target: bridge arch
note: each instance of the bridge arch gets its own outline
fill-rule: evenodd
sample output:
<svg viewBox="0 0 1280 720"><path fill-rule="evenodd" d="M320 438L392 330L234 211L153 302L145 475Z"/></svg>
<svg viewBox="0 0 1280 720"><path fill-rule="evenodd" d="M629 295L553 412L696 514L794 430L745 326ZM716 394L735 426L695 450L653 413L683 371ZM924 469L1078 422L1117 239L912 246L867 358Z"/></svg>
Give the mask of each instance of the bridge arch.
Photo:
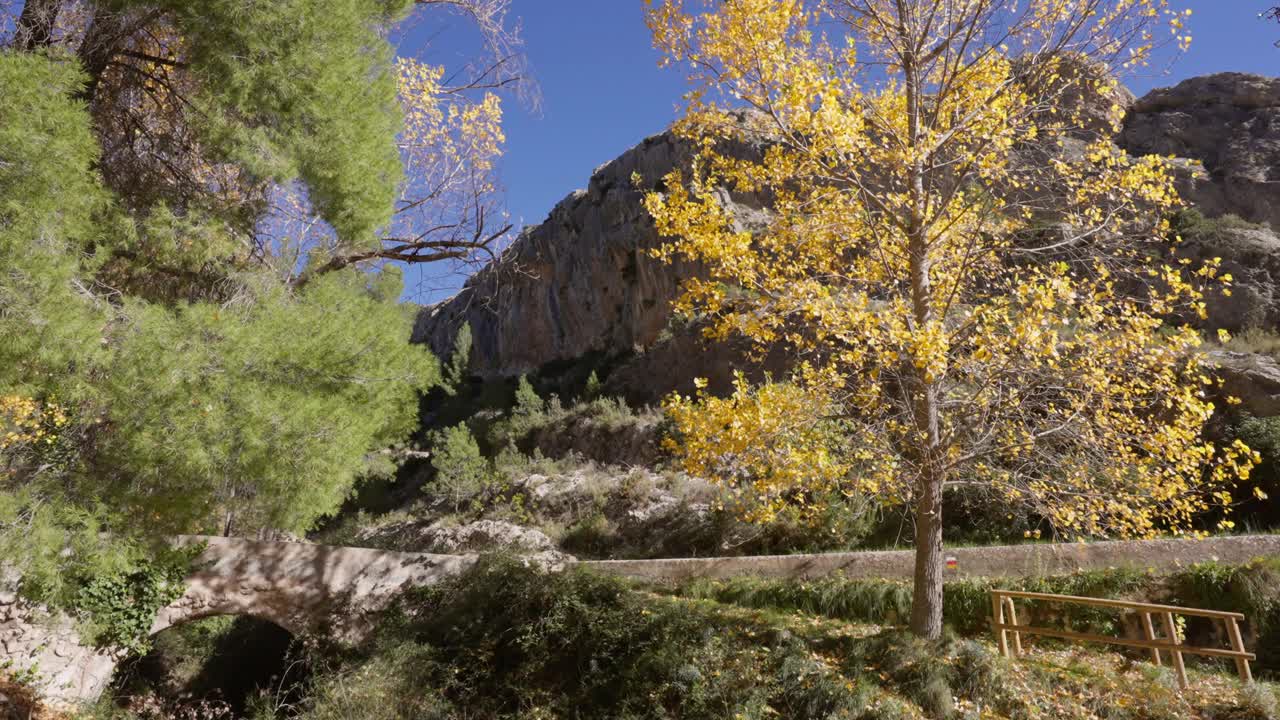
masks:
<svg viewBox="0 0 1280 720"><path fill-rule="evenodd" d="M373 549L212 537L182 537L179 543L205 545L181 597L158 613L150 631L153 635L175 625L215 615L247 615L272 622L294 634L323 633L338 641L354 642L363 638L371 628L372 615L386 608L398 593L406 587L428 585L458 573L473 563L475 557L392 552Z"/></svg>
<svg viewBox="0 0 1280 720"><path fill-rule="evenodd" d="M370 549L189 535L178 539L178 544L205 546L186 581L183 596L158 612L149 632L153 635L187 622L218 615L249 616L272 622L295 636L318 632L339 642L357 642L369 634L378 615L404 588L432 584L473 564L475 557L392 552ZM14 671L35 671L34 687L40 696L54 709L67 709L98 698L109 682L122 655L109 649L96 648L80 638L74 620L62 614L49 618L43 608L30 605L0 586L0 658L12 662Z"/></svg>

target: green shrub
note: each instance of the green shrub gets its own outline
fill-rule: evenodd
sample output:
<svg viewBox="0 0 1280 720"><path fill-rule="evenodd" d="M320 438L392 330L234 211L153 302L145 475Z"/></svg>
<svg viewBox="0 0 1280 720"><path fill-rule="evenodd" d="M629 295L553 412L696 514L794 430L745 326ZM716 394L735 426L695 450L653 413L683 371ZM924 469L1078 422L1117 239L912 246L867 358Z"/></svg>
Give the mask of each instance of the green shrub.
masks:
<svg viewBox="0 0 1280 720"><path fill-rule="evenodd" d="M911 586L904 582L873 579L847 579L838 577L816 580L764 580L748 577L741 577L723 581L699 580L681 589L681 594L688 597L713 600L751 608L799 611L839 619L890 625L904 622L909 616L911 600Z"/></svg>
<svg viewBox="0 0 1280 720"><path fill-rule="evenodd" d="M602 513L596 512L581 518L567 528L560 540L559 544L562 549L578 557L600 558L609 556L618 543L616 530Z"/></svg>
<svg viewBox="0 0 1280 720"><path fill-rule="evenodd" d="M1140 663L1131 667L1111 655L1096 653L1008 661L997 656L989 643L958 639L949 633L939 642L926 642L896 628L869 634L818 618L746 610L701 598L733 598L756 606L884 616L905 611L909 598L903 583L830 580L805 583L789 595L784 583L742 580L693 584L678 598L665 597L622 580L581 570L548 574L508 558L486 557L462 575L410 593L379 622L377 638L361 652L326 670L298 717L314 720L363 717L385 720L424 717L631 719L646 718L771 718L873 720L927 716L936 719L958 717L1263 720L1274 704L1270 689L1244 690L1238 697L1219 682L1214 706L1202 708L1180 696L1167 670ZM1127 589L1141 573L1100 573L1046 579L1034 587L1099 591Z"/></svg>
<svg viewBox="0 0 1280 720"><path fill-rule="evenodd" d="M751 555L830 552L859 548L871 531L876 519L874 507L868 499L860 496L847 496L842 493L816 494L812 499L812 508L783 507L770 522L753 526L754 534L749 540L739 543L738 552ZM728 507L725 512L737 514L736 508Z"/></svg>
<svg viewBox="0 0 1280 720"><path fill-rule="evenodd" d="M990 591L997 586L1004 589L1090 597L1129 597L1149 591L1154 581L1153 576L1147 572L1129 569L1109 569L1076 572L1071 574L992 579L982 578L957 580L946 583L944 594L944 619L958 634L971 635L987 632L992 611ZM1117 634L1120 630L1121 614L1113 610L1088 606L1036 602L1032 604L1022 603L1020 622L1055 623L1076 631L1100 634Z"/></svg>
<svg viewBox="0 0 1280 720"><path fill-rule="evenodd" d="M1240 612L1246 616L1246 623L1256 636L1257 667L1262 673L1280 672L1280 557L1266 557L1241 565L1227 565L1219 563L1203 563L1194 565L1172 576L1169 581L1174 603L1193 607Z"/></svg>
<svg viewBox="0 0 1280 720"><path fill-rule="evenodd" d="M818 580L772 580L744 577L721 581L696 581L679 589L681 595L753 608L799 611L838 619L884 625L903 624L909 616L912 596L910 583L886 579L851 579L837 576ZM992 609L990 592L993 587L1060 594L1102 597L1124 597L1150 590L1155 580L1148 572L1115 569L1073 573L1067 575L993 579L979 578L946 582L944 594L944 620L954 631L963 635L980 635L987 633ZM1019 619L1058 623L1080 632L1115 633L1119 631L1120 614L1106 609L1083 606L1046 604L1023 608L1027 616Z"/></svg>
<svg viewBox="0 0 1280 720"><path fill-rule="evenodd" d="M442 375L441 388L450 397L456 397L463 388L469 374L470 354L472 347L472 333L470 323L464 323L455 338L452 352L447 363L442 368Z"/></svg>
<svg viewBox="0 0 1280 720"><path fill-rule="evenodd" d="M486 558L465 574L412 594L382 624L375 648L353 669L339 670L318 681L319 691L302 717L320 720L343 717L407 718L432 715L420 708L465 708L469 717L685 718L770 717L860 718L869 692L866 686L846 682L829 664L814 661L805 644L783 633L761 643L763 628L635 592L621 579L574 571L548 575L507 558ZM354 711L365 703L378 706L373 715Z"/></svg>
<svg viewBox="0 0 1280 720"><path fill-rule="evenodd" d="M203 546L159 551L154 559L142 560L129 568L83 579L72 606L86 626L84 634L92 639L97 646L121 649L135 653L145 652L150 646L150 630L157 612L182 596L192 560L203 551Z"/></svg>
<svg viewBox="0 0 1280 720"><path fill-rule="evenodd" d="M513 414L520 416L533 416L544 412L546 408L545 401L539 396L526 375L521 375L518 380L514 400Z"/></svg>
<svg viewBox="0 0 1280 720"><path fill-rule="evenodd" d="M595 370L592 370L586 381L581 395L583 399L590 401L600 396L603 389L602 384Z"/></svg>
<svg viewBox="0 0 1280 720"><path fill-rule="evenodd" d="M483 457L470 429L463 422L433 434L431 463L436 472L430 488L451 498L456 513L463 500L480 493L493 477L489 461Z"/></svg>
<svg viewBox="0 0 1280 720"><path fill-rule="evenodd" d="M1230 715L1233 719L1244 720L1280 720L1280 698L1274 688L1265 686L1259 683L1249 683L1241 687L1237 708L1232 708Z"/></svg>
<svg viewBox="0 0 1280 720"><path fill-rule="evenodd" d="M440 694L441 678L433 674L439 669L434 650L428 646L410 641L381 646L364 661L322 674L316 681L312 692L305 702L303 711L296 716L300 720L350 720L354 718L365 720L444 720L457 717L456 709Z"/></svg>
<svg viewBox="0 0 1280 720"><path fill-rule="evenodd" d="M1250 472L1250 483L1239 488L1237 495L1242 496L1233 515L1248 525L1270 528L1280 527L1280 510L1272 497L1280 498L1280 417L1268 417L1262 418L1245 415L1228 431L1229 439L1239 439L1261 455L1261 462Z"/></svg>

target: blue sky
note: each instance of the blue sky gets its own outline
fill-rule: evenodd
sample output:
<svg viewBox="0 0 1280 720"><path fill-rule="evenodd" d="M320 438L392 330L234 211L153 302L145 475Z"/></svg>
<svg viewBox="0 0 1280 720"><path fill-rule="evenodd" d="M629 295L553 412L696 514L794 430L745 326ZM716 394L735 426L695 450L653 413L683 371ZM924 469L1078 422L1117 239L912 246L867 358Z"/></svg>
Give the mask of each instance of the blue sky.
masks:
<svg viewBox="0 0 1280 720"><path fill-rule="evenodd" d="M543 95L538 113L508 102L506 120L508 144L501 168L511 215L517 226L542 222L555 203L577 188L584 187L594 169L673 121L686 84L678 69L660 69L643 20L642 0L512 0L512 14L520 18L526 53ZM1263 0L1171 0L1171 6L1193 10L1189 26L1194 39L1189 51L1171 62L1125 80L1137 95L1197 75L1230 70L1280 76L1280 51L1273 44L1280 36L1280 25L1263 21L1257 16L1269 3ZM399 41L403 54L414 54L429 62L455 67L475 52L477 39L464 21L441 14L426 14ZM406 279L406 299L427 304L448 296L461 285L462 277L434 278L439 269L411 268Z"/></svg>

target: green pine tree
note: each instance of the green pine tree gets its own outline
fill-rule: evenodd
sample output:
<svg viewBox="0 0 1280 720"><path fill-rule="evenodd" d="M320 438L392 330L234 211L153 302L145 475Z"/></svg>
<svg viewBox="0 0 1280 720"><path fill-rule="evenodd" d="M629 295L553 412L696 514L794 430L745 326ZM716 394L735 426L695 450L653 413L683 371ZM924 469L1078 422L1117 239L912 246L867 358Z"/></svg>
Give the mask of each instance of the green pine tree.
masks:
<svg viewBox="0 0 1280 720"><path fill-rule="evenodd" d="M464 499L480 493L486 486L491 476L490 464L483 456L470 430L463 422L433 434L431 465L437 471L431 488L451 499L455 513L458 511Z"/></svg>

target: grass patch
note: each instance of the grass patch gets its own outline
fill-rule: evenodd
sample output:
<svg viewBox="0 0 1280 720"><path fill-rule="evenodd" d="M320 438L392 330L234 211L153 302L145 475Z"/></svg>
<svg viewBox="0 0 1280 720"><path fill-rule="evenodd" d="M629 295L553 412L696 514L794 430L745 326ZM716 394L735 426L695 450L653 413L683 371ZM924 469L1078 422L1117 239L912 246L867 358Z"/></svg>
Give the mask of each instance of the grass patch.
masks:
<svg viewBox="0 0 1280 720"><path fill-rule="evenodd" d="M1168 576L1128 569L1086 571L1063 575L991 579L960 579L946 583L944 595L944 620L951 630L963 636L982 636L988 632L991 609L990 591L994 587L1065 595L1136 599L1184 606L1240 612L1246 615L1245 631L1258 656L1254 672L1274 676L1280 672L1280 558L1261 558L1243 565L1197 564ZM852 622L892 625L904 622L910 612L911 588L905 581L837 577L806 581L739 578L723 581L701 580L663 591L682 597L710 600L749 608L803 613ZM1106 635L1121 635L1127 631L1124 614L1104 608L1063 604L1033 603L1020 607L1020 622ZM1219 627L1202 619L1189 618L1183 632L1197 644L1226 645ZM1189 662L1226 667L1221 661L1188 657Z"/></svg>

